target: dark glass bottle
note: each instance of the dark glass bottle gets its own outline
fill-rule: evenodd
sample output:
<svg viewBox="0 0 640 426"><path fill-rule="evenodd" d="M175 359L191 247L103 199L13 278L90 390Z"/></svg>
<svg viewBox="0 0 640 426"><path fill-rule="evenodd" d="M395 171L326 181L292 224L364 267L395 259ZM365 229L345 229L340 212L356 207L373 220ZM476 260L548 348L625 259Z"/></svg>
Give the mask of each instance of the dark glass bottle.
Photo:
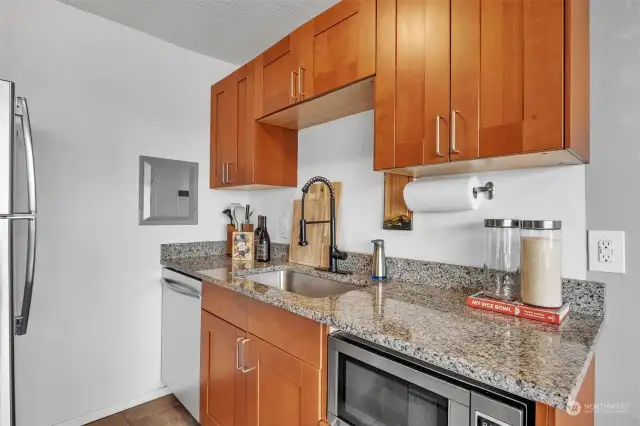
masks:
<svg viewBox="0 0 640 426"><path fill-rule="evenodd" d="M268 233L267 224L267 220L266 216L262 216L262 223L258 225L260 230L257 239L256 260L262 262L269 262L271 257L271 245L270 238Z"/></svg>
<svg viewBox="0 0 640 426"><path fill-rule="evenodd" d="M254 253L258 254L257 253L258 244L261 230L262 230L264 216L260 215L258 215L258 219L257 226L255 229L254 234ZM257 257L256 255L256 259L257 261Z"/></svg>

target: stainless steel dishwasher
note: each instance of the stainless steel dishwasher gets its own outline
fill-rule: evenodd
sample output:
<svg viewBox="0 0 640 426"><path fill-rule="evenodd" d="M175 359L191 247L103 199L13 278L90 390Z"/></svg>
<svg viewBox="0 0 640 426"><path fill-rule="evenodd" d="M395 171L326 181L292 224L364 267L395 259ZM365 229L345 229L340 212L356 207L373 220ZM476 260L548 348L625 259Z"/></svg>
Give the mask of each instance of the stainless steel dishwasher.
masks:
<svg viewBox="0 0 640 426"><path fill-rule="evenodd" d="M199 421L200 397L200 350L201 328L201 303L202 281L163 267L162 276L162 309L161 378L163 382L173 393L194 418Z"/></svg>

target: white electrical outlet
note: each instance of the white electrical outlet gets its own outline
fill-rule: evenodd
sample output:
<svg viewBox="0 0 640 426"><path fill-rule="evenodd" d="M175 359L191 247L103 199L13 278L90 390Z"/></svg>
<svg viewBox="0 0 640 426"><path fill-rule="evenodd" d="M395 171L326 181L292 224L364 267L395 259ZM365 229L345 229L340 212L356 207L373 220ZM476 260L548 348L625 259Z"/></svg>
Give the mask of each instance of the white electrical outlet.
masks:
<svg viewBox="0 0 640 426"><path fill-rule="evenodd" d="M599 257L598 261L604 263L614 263L614 252L613 247L614 245L612 241L604 240L600 240L598 243L598 257Z"/></svg>
<svg viewBox="0 0 640 426"><path fill-rule="evenodd" d="M595 271L626 274L625 253L625 235L624 231L589 231L588 236L589 268L590 271Z"/></svg>

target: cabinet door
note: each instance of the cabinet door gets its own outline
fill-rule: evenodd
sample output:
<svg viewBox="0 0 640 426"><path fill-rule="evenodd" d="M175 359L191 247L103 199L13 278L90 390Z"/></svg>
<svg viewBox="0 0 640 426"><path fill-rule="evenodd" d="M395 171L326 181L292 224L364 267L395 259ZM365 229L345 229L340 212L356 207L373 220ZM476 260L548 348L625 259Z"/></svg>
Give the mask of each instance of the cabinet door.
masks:
<svg viewBox="0 0 640 426"><path fill-rule="evenodd" d="M303 87L302 91L308 96L319 95L364 78L374 75L376 71L376 5L375 0L343 0L313 19L311 45L300 54L311 53L313 59L312 70L313 74L311 82L307 83L311 87ZM304 63L304 55L299 62Z"/></svg>
<svg viewBox="0 0 640 426"><path fill-rule="evenodd" d="M232 127L231 122L232 100L232 96L230 88L230 78L228 77L212 86L211 93L210 166L210 188L218 188L226 186L227 180L227 164L236 162L236 146L231 143L232 139L231 132Z"/></svg>
<svg viewBox="0 0 640 426"><path fill-rule="evenodd" d="M247 367L254 369L247 374L247 426L317 426L322 417L321 412L321 399L320 395L321 381L320 370L314 368L291 355L265 342L254 336L250 335L251 340L247 343L248 353L246 357Z"/></svg>
<svg viewBox="0 0 640 426"><path fill-rule="evenodd" d="M202 311L201 362L201 376L200 421L203 426L244 426L246 422L245 394L246 388L246 376L237 367L238 360L237 358L238 340L244 338L244 332L205 311Z"/></svg>
<svg viewBox="0 0 640 426"><path fill-rule="evenodd" d="M564 80L564 1L512 0L452 0L451 5L451 61L452 67L451 100L457 126L451 131L456 143L452 148L452 160L513 154L563 148Z"/></svg>
<svg viewBox="0 0 640 426"><path fill-rule="evenodd" d="M378 0L378 35L377 68L375 99L375 170L445 162L449 160L450 64L450 9L449 0Z"/></svg>
<svg viewBox="0 0 640 426"><path fill-rule="evenodd" d="M235 154L236 162L228 165L229 173L229 186L245 185L254 183L254 142L255 138L254 101L254 74L253 69L254 63L250 62L231 74L231 93L232 97L231 120L231 145L230 149Z"/></svg>
<svg viewBox="0 0 640 426"><path fill-rule="evenodd" d="M259 116L264 116L286 107L294 103L299 100L299 95L297 89L297 79L298 67L294 52L292 48L291 37L287 36L264 52L261 56L259 63L261 68L259 71L261 78L261 101L262 109Z"/></svg>

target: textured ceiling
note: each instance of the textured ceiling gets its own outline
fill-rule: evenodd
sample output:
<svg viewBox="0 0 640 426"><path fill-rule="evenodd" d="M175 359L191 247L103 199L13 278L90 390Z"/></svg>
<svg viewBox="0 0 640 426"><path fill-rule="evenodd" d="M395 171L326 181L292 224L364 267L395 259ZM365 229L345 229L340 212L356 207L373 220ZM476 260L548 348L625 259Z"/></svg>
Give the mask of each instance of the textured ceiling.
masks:
<svg viewBox="0 0 640 426"><path fill-rule="evenodd" d="M337 0L58 0L64 3L146 33L182 47L235 64L242 64L253 58L297 27L339 1Z"/></svg>

